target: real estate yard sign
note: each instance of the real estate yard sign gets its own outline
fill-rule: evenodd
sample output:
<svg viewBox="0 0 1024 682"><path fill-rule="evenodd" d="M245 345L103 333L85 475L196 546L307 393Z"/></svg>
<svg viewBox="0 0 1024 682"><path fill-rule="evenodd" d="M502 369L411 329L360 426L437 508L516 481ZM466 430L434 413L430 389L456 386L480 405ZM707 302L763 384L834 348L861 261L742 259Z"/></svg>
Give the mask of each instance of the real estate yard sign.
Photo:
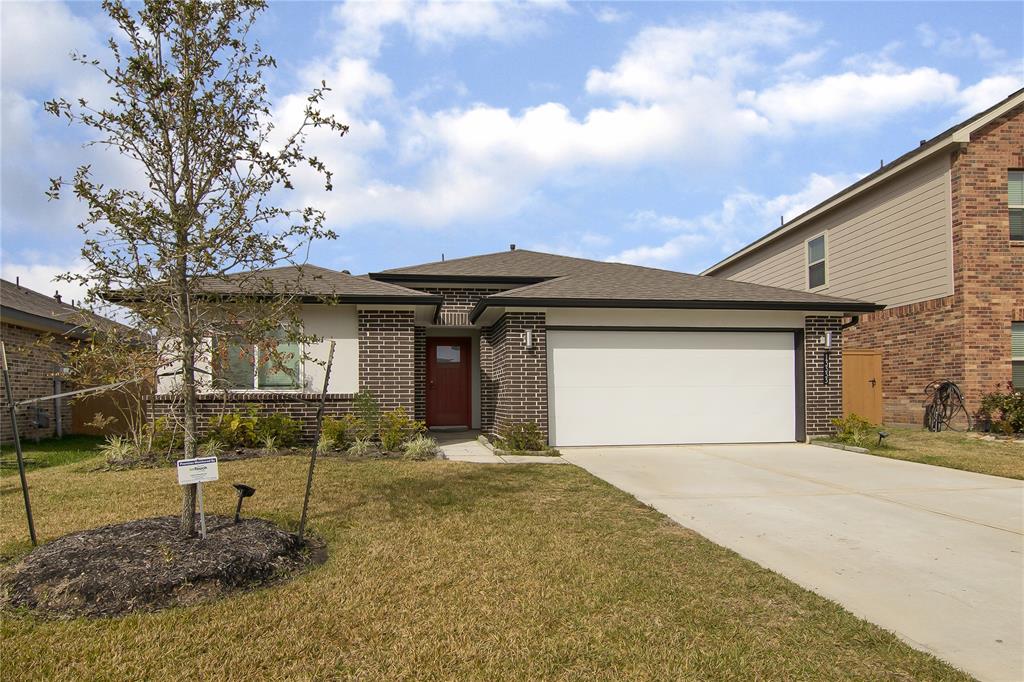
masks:
<svg viewBox="0 0 1024 682"><path fill-rule="evenodd" d="M201 537L206 540L206 527L203 500L203 483L215 481L219 479L218 466L218 461L216 457L201 458L177 460L176 465L178 481L179 485L196 485L201 527Z"/></svg>

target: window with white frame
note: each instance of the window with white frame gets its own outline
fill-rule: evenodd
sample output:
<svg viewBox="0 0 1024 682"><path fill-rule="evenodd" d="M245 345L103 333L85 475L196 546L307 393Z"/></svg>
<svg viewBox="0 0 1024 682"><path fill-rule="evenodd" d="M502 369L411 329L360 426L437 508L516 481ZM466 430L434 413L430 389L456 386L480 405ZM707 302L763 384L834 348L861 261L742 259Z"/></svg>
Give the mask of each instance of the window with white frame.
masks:
<svg viewBox="0 0 1024 682"><path fill-rule="evenodd" d="M1009 211L1010 239L1016 241L1024 241L1024 171L1017 170L1008 172L1008 199Z"/></svg>
<svg viewBox="0 0 1024 682"><path fill-rule="evenodd" d="M219 387L238 390L288 390L301 388L300 366L301 356L299 343L288 340L282 329L263 343L253 344L237 337L221 338L216 346L214 368L215 379Z"/></svg>
<svg viewBox="0 0 1024 682"><path fill-rule="evenodd" d="M1012 381L1015 390L1024 391L1024 321L1012 322L1011 343Z"/></svg>
<svg viewBox="0 0 1024 682"><path fill-rule="evenodd" d="M826 239L825 234L821 234L806 241L807 271L807 286L809 291L826 285Z"/></svg>

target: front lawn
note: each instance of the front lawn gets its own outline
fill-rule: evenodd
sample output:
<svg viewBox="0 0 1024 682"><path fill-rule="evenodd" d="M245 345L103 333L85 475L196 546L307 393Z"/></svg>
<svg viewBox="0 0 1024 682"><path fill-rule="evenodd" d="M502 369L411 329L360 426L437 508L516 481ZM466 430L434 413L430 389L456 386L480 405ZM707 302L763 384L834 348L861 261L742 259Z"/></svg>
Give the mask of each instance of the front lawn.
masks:
<svg viewBox="0 0 1024 682"><path fill-rule="evenodd" d="M450 462L344 461L325 457L318 466L310 525L328 543L328 561L285 584L208 604L113 620L42 621L23 613L0 617L0 656L8 679L616 679L970 679L957 671L819 597L678 525L576 467L477 465ZM86 462L36 471L30 475L38 529L44 542L76 529L176 512L180 495L171 470L97 471ZM305 478L305 458L274 457L221 463L221 481L207 486L207 510L224 514L233 513L233 482L245 482L258 488L244 510L288 525L297 521ZM0 519L0 555L26 551L24 522L17 505L17 476L0 480L5 512Z"/></svg>
<svg viewBox="0 0 1024 682"><path fill-rule="evenodd" d="M73 463L99 456L97 448L103 441L103 437L82 435L73 435L60 438L44 439L37 442L30 440L22 440L22 447L27 470L43 468ZM0 448L0 469L5 475L17 470L15 449L13 443L5 443Z"/></svg>
<svg viewBox="0 0 1024 682"><path fill-rule="evenodd" d="M1024 479L1024 444L1003 440L983 440L981 435L951 431L933 432L917 429L883 427L890 435L885 441L888 447L879 447L873 443L869 446L870 454L1016 479Z"/></svg>

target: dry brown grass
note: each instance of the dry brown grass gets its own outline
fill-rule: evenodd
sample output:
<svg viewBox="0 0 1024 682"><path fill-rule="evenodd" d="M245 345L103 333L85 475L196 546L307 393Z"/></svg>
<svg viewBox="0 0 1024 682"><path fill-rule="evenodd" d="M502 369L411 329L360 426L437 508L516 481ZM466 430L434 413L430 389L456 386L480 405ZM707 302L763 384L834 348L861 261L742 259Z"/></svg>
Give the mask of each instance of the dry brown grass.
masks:
<svg viewBox="0 0 1024 682"><path fill-rule="evenodd" d="M658 679L970 679L833 604L679 526L575 467L474 465L445 462L345 462L325 458L318 467L311 524L330 546L328 562L288 583L209 604L111 620L46 622L26 614L4 615L0 629L4 679ZM39 529L45 541L76 529L175 511L179 495L172 470L97 472L86 462L31 473ZM283 457L222 463L220 483L208 487L208 510L229 514L233 500L231 481L247 482L259 489L247 511L290 525L298 516L305 471L302 458ZM23 552L23 518L18 514L16 476L0 481L4 512L0 525L3 554Z"/></svg>
<svg viewBox="0 0 1024 682"><path fill-rule="evenodd" d="M1024 445L1007 440L984 441L980 435L953 431L931 432L919 429L897 428L885 428L891 434L886 440L887 448L870 447L871 453L876 455L1015 479L1024 479Z"/></svg>

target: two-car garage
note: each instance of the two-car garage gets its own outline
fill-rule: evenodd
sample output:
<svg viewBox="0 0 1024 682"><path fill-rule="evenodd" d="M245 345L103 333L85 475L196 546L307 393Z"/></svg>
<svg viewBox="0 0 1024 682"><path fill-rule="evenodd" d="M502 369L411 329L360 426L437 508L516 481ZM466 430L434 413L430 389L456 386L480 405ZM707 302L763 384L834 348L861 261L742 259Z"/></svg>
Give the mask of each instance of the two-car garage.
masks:
<svg viewBox="0 0 1024 682"><path fill-rule="evenodd" d="M547 332L549 421L550 439L554 446L718 443L791 442L801 437L798 385L798 333L791 329L680 329L638 328L594 329L549 328Z"/></svg>

